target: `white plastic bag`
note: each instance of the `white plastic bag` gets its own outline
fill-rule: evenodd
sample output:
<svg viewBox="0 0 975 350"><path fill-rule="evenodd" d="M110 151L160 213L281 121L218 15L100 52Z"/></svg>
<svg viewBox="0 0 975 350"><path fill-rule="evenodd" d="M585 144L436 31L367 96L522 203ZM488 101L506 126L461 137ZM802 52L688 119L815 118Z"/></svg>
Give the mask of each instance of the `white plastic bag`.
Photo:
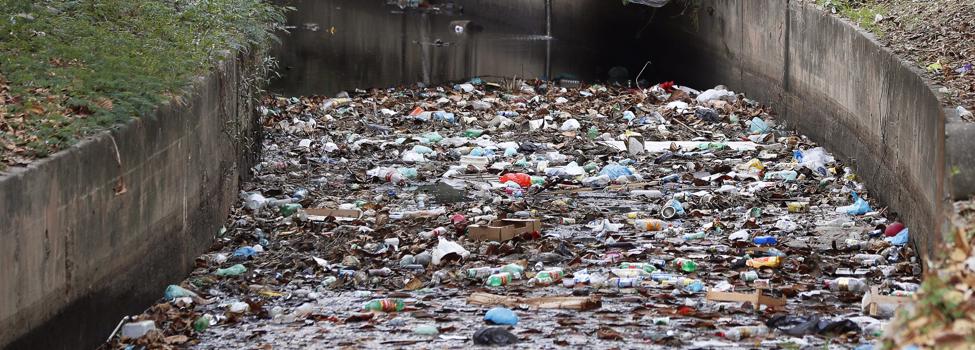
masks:
<svg viewBox="0 0 975 350"><path fill-rule="evenodd" d="M450 254L457 254L463 258L467 258L471 253L457 243L446 239L442 237L439 237L439 243L432 253L432 264L439 265L444 257Z"/></svg>

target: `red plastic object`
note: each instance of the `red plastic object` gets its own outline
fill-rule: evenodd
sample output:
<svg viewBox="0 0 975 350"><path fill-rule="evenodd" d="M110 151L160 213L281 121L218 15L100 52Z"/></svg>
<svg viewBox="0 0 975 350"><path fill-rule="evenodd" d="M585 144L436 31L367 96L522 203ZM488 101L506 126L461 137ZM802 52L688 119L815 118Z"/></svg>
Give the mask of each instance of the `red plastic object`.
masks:
<svg viewBox="0 0 975 350"><path fill-rule="evenodd" d="M906 227L901 223L899 222L895 222L886 227L884 234L887 237L891 237L895 236Z"/></svg>
<svg viewBox="0 0 975 350"><path fill-rule="evenodd" d="M503 183L509 182L514 182L524 188L527 188L531 186L531 176L527 174L523 173L509 173L500 177L500 182Z"/></svg>

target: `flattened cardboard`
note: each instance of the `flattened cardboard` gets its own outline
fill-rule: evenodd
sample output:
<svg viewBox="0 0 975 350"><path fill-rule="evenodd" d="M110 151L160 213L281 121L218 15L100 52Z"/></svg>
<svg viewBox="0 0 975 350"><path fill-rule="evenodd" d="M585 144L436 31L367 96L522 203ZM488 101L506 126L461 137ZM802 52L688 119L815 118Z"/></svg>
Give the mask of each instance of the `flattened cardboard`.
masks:
<svg viewBox="0 0 975 350"><path fill-rule="evenodd" d="M775 307L785 306L787 301L785 298L776 298L763 295L759 289L753 294L726 292L707 291L706 299L712 301L743 302L750 302L754 305L758 305L762 304Z"/></svg>
<svg viewBox="0 0 975 350"><path fill-rule="evenodd" d="M328 209L327 209L325 208L311 208L304 211L309 216L309 220L316 221L323 221L327 217L331 216L339 220L352 220L359 219L362 214L361 210Z"/></svg>
<svg viewBox="0 0 975 350"><path fill-rule="evenodd" d="M527 305L533 309L562 309L586 311L601 307L601 298L592 296L586 297L546 297L526 298L511 296L505 296L486 293L474 293L466 300L469 304L490 306L501 305L509 307L517 307L521 305Z"/></svg>

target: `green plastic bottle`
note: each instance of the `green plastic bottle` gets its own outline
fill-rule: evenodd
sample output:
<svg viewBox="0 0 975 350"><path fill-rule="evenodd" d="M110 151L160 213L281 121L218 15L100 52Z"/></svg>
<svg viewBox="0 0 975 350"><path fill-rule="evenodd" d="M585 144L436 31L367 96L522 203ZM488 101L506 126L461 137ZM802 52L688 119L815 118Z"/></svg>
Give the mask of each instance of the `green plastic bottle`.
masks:
<svg viewBox="0 0 975 350"><path fill-rule="evenodd" d="M584 169L587 173L591 173L594 171L598 168L598 165L592 162L588 162L590 163L586 163L583 167Z"/></svg>
<svg viewBox="0 0 975 350"><path fill-rule="evenodd" d="M675 267L680 270L689 273L695 272L698 266L693 260L682 258L678 258L673 261Z"/></svg>
<svg viewBox="0 0 975 350"><path fill-rule="evenodd" d="M228 268L218 269L214 272L215 275L220 276L236 276L242 274L248 270L241 264L237 264Z"/></svg>
<svg viewBox="0 0 975 350"><path fill-rule="evenodd" d="M657 269L655 266L649 263L637 262L621 262L619 266L620 269L640 269L646 272L651 273L656 271Z"/></svg>
<svg viewBox="0 0 975 350"><path fill-rule="evenodd" d="M559 270L545 270L547 271L542 271L535 275L535 280L539 283L545 285L561 281L564 276L563 271Z"/></svg>
<svg viewBox="0 0 975 350"><path fill-rule="evenodd" d="M487 286L498 287L506 285L510 282L512 278L512 274L507 272L502 272L500 273L494 274L488 277L486 283Z"/></svg>
<svg viewBox="0 0 975 350"><path fill-rule="evenodd" d="M511 274L511 279L520 279L524 272L524 267L518 264L512 263L501 267L500 271L505 272Z"/></svg>
<svg viewBox="0 0 975 350"><path fill-rule="evenodd" d="M587 134L587 138L591 140L595 140L599 135L599 129L595 126L593 125L588 129Z"/></svg>
<svg viewBox="0 0 975 350"><path fill-rule="evenodd" d="M405 308L405 304L402 299L375 299L368 302L363 305L363 309L367 311L388 312L397 312L401 311Z"/></svg>
<svg viewBox="0 0 975 350"><path fill-rule="evenodd" d="M468 129L464 131L463 136L469 138L476 138L481 136L484 132L484 130L478 129Z"/></svg>
<svg viewBox="0 0 975 350"><path fill-rule="evenodd" d="M545 183L546 179L545 177L541 176L531 176L530 178L531 180L531 184L534 185L542 185Z"/></svg>
<svg viewBox="0 0 975 350"><path fill-rule="evenodd" d="M287 203L289 204L282 205L279 209L279 213L285 217L288 217L296 213L296 212L303 207L299 204L295 203Z"/></svg>
<svg viewBox="0 0 975 350"><path fill-rule="evenodd" d="M210 326L211 322L211 317L208 315L204 315L197 318L192 324L193 328L196 332L202 332Z"/></svg>

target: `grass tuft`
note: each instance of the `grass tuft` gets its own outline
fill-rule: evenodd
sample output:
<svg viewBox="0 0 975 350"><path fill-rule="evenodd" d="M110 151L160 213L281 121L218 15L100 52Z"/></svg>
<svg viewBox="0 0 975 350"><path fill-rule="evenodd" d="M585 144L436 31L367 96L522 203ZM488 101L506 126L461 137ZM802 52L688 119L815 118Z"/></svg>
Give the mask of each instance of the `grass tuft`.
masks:
<svg viewBox="0 0 975 350"><path fill-rule="evenodd" d="M275 38L273 33L284 20L283 9L259 0L0 0L0 159L0 164L24 164L64 148L94 132L148 113L161 103L185 94L192 85L193 78L207 72L213 64L232 52L266 44Z"/></svg>

